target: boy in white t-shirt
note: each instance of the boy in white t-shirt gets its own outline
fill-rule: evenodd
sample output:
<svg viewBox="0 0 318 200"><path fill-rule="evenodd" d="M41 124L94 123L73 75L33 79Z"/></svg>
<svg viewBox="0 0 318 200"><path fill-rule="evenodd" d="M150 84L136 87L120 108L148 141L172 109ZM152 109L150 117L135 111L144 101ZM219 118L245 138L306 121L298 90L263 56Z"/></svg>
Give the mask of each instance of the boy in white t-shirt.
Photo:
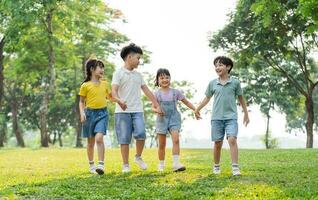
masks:
<svg viewBox="0 0 318 200"><path fill-rule="evenodd" d="M115 129L118 142L121 147L121 153L123 161L122 173L130 172L129 159L129 146L132 136L134 136L136 143L136 150L135 163L137 163L141 169L146 170L147 166L141 157L146 137L142 102L141 99L141 89L147 97L153 104L158 113L162 113L160 107L153 94L146 85L141 74L134 69L138 68L140 58L143 53L141 47L131 44L124 47L121 51L121 57L124 61L124 66L114 72L112 82L112 97L116 100L115 117Z"/></svg>

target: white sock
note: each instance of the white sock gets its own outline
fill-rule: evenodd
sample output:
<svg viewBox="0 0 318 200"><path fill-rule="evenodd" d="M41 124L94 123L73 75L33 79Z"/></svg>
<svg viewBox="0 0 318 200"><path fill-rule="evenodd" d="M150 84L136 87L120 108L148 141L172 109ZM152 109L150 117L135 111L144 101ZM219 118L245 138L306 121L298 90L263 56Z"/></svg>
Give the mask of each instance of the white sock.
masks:
<svg viewBox="0 0 318 200"><path fill-rule="evenodd" d="M174 165L179 164L179 155L173 155L173 163Z"/></svg>
<svg viewBox="0 0 318 200"><path fill-rule="evenodd" d="M165 161L163 160L159 160L159 165L164 166L165 165Z"/></svg>
<svg viewBox="0 0 318 200"><path fill-rule="evenodd" d="M89 161L89 165L90 167L94 167L95 165L94 166L94 161Z"/></svg>

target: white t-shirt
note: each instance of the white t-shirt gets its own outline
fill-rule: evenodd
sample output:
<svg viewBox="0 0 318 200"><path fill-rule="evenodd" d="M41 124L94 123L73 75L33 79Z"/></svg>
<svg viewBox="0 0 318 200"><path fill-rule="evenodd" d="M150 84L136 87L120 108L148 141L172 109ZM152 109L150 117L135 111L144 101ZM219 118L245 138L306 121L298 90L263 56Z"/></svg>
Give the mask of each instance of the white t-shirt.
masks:
<svg viewBox="0 0 318 200"><path fill-rule="evenodd" d="M120 100L126 103L127 107L125 111L121 109L121 107L117 104L116 103L115 113L126 113L139 112L143 112L143 108L141 98L141 86L146 84L145 83L142 76L139 72L138 72L134 70L131 71L123 67L114 72L112 80L112 85L117 85L119 86L118 91L118 96Z"/></svg>

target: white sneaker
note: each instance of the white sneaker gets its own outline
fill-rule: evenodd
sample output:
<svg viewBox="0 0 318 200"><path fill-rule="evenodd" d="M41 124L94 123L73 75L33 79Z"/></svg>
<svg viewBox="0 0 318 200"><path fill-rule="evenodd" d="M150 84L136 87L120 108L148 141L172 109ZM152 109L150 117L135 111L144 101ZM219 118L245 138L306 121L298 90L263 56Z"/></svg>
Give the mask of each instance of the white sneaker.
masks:
<svg viewBox="0 0 318 200"><path fill-rule="evenodd" d="M216 174L217 175L221 173L220 165L214 165L213 168L213 174Z"/></svg>
<svg viewBox="0 0 318 200"><path fill-rule="evenodd" d="M103 175L104 173L104 165L100 164L98 164L98 166L96 168L96 173L100 175Z"/></svg>
<svg viewBox="0 0 318 200"><path fill-rule="evenodd" d="M178 164L173 164L173 171L176 172L182 171L186 170L185 166L180 163L176 163Z"/></svg>
<svg viewBox="0 0 318 200"><path fill-rule="evenodd" d="M164 168L165 166L161 164L159 164L158 167L158 172L163 172L164 170Z"/></svg>
<svg viewBox="0 0 318 200"><path fill-rule="evenodd" d="M142 170L146 170L147 169L147 165L146 164L142 159L141 157L135 157L135 162Z"/></svg>
<svg viewBox="0 0 318 200"><path fill-rule="evenodd" d="M94 165L89 167L89 172L92 174L97 174L96 169L96 167Z"/></svg>
<svg viewBox="0 0 318 200"><path fill-rule="evenodd" d="M236 167L232 167L232 175L235 176L241 176L240 170L238 166L234 166Z"/></svg>
<svg viewBox="0 0 318 200"><path fill-rule="evenodd" d="M130 168L129 164L124 164L122 167L122 173L126 173L130 172Z"/></svg>

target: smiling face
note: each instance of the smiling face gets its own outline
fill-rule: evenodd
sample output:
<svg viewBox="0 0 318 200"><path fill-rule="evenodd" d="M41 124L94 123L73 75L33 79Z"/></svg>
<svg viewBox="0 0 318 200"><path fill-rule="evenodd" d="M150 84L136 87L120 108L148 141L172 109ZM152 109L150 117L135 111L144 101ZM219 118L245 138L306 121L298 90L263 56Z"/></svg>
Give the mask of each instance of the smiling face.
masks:
<svg viewBox="0 0 318 200"><path fill-rule="evenodd" d="M137 68L140 63L141 54L137 53L131 53L127 56L126 61L129 67L133 68L131 69Z"/></svg>
<svg viewBox="0 0 318 200"><path fill-rule="evenodd" d="M158 82L160 87L164 88L168 88L170 85L170 76L169 76L165 74L161 74L158 78Z"/></svg>
<svg viewBox="0 0 318 200"><path fill-rule="evenodd" d="M225 64L218 62L215 64L215 70L219 77L221 77L225 76L229 74L229 71L231 67L230 66L226 66Z"/></svg>
<svg viewBox="0 0 318 200"><path fill-rule="evenodd" d="M92 67L91 71L92 69L91 73L92 71L92 77L96 77L94 78L99 79L103 78L104 74L104 67L103 67L99 65L98 64L94 70Z"/></svg>

